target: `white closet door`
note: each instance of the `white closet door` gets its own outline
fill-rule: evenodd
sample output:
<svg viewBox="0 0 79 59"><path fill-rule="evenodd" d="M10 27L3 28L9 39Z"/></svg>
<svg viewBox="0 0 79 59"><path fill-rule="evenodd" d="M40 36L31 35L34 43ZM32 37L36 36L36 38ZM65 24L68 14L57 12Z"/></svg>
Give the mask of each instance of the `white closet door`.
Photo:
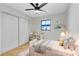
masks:
<svg viewBox="0 0 79 59"><path fill-rule="evenodd" d="M21 45L27 42L28 40L28 21L26 19L20 18L19 21L19 44Z"/></svg>
<svg viewBox="0 0 79 59"><path fill-rule="evenodd" d="M2 13L2 19L3 17L2 22L2 51L4 52L14 48L18 47L18 17L11 15L10 15L6 13Z"/></svg>

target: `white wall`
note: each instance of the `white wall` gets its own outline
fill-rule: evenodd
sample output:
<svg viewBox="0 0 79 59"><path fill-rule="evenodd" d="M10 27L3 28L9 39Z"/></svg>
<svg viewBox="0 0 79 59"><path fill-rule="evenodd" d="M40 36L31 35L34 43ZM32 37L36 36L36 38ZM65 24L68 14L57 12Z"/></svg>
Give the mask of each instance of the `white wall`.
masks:
<svg viewBox="0 0 79 59"><path fill-rule="evenodd" d="M4 52L7 51L16 47L18 47L18 17L14 16L11 15L6 13L2 13L2 34L1 47L2 51L0 52Z"/></svg>
<svg viewBox="0 0 79 59"><path fill-rule="evenodd" d="M39 18L33 19L30 21L31 25L32 28L30 29L32 29L31 32L32 33L34 31L41 33L44 33L45 37L45 39L57 40L59 38L61 30L59 29L54 29L54 24L56 20L57 20L62 23L65 24L66 22L65 18L65 14L57 14L59 15L47 16ZM51 19L51 31L41 31L41 20L45 20L46 19Z"/></svg>
<svg viewBox="0 0 79 59"><path fill-rule="evenodd" d="M30 17L29 16L25 15L20 12L14 9L11 8L2 4L0 4L0 51L1 51L1 44L2 43L1 40L2 40L2 34L3 32L2 32L2 24L1 23L2 23L2 13L3 11L19 17L19 19L22 18L24 19L27 20L27 23L28 23L28 20ZM26 27L28 29L28 25ZM28 33L28 30L27 30L27 33ZM28 39L25 40L28 41ZM22 33L20 35L21 35ZM22 42L22 43L24 43ZM27 34L28 35L28 34ZM28 36L27 36L28 37ZM5 44L5 43L4 44Z"/></svg>
<svg viewBox="0 0 79 59"><path fill-rule="evenodd" d="M29 24L28 26L29 36L32 31L32 22L33 18L29 18L28 23Z"/></svg>
<svg viewBox="0 0 79 59"><path fill-rule="evenodd" d="M28 20L21 18L19 20L19 44L21 45L29 41L27 40L28 38Z"/></svg>
<svg viewBox="0 0 79 59"><path fill-rule="evenodd" d="M1 9L0 11L0 52L1 50Z"/></svg>
<svg viewBox="0 0 79 59"><path fill-rule="evenodd" d="M69 26L68 24L69 30L68 28L69 31L69 35L75 38L76 39L78 39L79 37L79 3L73 3L72 5L71 3L68 13L68 18Z"/></svg>

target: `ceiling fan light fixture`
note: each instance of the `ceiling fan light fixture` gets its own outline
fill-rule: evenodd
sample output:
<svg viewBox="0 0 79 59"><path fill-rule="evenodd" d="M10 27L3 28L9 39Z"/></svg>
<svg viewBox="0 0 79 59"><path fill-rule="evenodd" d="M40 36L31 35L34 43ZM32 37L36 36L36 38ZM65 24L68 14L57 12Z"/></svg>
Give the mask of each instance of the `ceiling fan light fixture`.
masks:
<svg viewBox="0 0 79 59"><path fill-rule="evenodd" d="M40 9L45 6L47 3L43 3L39 5L39 3L35 3L34 5L34 3L30 3L34 8L29 9L25 9L26 11L33 10L34 10L37 15L40 11L44 12L46 12Z"/></svg>
<svg viewBox="0 0 79 59"><path fill-rule="evenodd" d="M40 11L39 10L35 10L35 12L37 15Z"/></svg>

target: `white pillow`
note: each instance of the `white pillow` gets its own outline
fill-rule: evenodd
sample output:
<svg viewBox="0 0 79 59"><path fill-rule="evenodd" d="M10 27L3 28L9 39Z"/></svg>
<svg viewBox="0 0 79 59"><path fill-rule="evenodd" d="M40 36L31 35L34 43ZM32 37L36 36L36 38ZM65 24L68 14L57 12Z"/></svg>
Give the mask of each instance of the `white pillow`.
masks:
<svg viewBox="0 0 79 59"><path fill-rule="evenodd" d="M66 39L64 42L64 48L67 49L68 49L69 43L70 42Z"/></svg>
<svg viewBox="0 0 79 59"><path fill-rule="evenodd" d="M32 39L34 40L30 41L30 46L34 45L35 42L37 42L37 39Z"/></svg>
<svg viewBox="0 0 79 59"><path fill-rule="evenodd" d="M75 44L78 46L79 46L79 40L76 40Z"/></svg>

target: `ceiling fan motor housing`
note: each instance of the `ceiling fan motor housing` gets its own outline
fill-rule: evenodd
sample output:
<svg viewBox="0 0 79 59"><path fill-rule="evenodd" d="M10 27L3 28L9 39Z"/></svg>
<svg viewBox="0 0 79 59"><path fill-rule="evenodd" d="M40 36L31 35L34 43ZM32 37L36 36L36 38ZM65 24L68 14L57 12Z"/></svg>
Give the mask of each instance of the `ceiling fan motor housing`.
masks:
<svg viewBox="0 0 79 59"><path fill-rule="evenodd" d="M40 9L38 5L40 4L36 3L36 5L35 10L39 10Z"/></svg>

